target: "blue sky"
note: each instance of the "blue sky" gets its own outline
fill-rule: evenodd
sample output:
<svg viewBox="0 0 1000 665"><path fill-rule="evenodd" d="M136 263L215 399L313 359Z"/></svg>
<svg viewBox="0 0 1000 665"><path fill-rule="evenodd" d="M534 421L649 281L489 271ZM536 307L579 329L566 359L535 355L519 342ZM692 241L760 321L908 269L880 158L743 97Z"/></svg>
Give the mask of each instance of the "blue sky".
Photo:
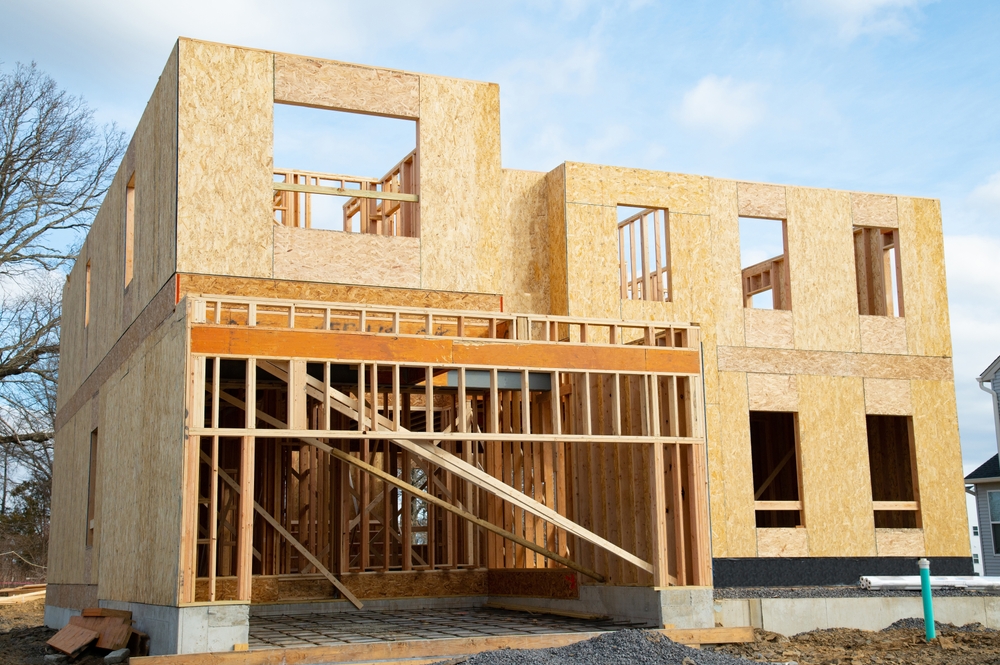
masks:
<svg viewBox="0 0 1000 665"><path fill-rule="evenodd" d="M972 467L996 451L988 396L978 390L974 379L1000 352L1000 282L995 267L1000 247L1000 2L901 0L793 0L725 2L469 2L292 3L191 1L139 2L49 0L44 3L0 0L6 30L0 44L0 62L34 61L69 91L85 96L101 121L114 121L131 133L178 35L497 83L501 85L503 166L545 171L568 159L741 179L941 198L943 210L956 378L964 459Z"/></svg>

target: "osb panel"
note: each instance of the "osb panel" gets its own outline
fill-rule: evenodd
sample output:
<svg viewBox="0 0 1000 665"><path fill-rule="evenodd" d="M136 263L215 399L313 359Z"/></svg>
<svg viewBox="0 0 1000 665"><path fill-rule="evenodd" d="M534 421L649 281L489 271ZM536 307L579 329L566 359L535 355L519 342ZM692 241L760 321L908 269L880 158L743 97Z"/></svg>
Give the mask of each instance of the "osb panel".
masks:
<svg viewBox="0 0 1000 665"><path fill-rule="evenodd" d="M50 582L46 586L45 604L57 607L81 610L98 606L97 585L85 584L55 584Z"/></svg>
<svg viewBox="0 0 1000 665"><path fill-rule="evenodd" d="M498 289L502 291L508 311L546 314L550 312L551 297L549 284L550 272L548 213L548 179L545 173L503 169L502 174L502 213L495 221L501 232L498 239L499 282Z"/></svg>
<svg viewBox="0 0 1000 665"><path fill-rule="evenodd" d="M720 371L737 371L763 373L783 373L806 375L851 376L896 379L952 380L952 359L915 356L900 356L877 354L846 353L729 347L719 347L717 352Z"/></svg>
<svg viewBox="0 0 1000 665"><path fill-rule="evenodd" d="M177 600L181 507L179 501L165 501L163 497L176 497L182 485L185 351L186 331L182 313L177 313L170 323L151 335L102 388L100 438L103 470L100 481L101 505L101 544L99 598L172 606Z"/></svg>
<svg viewBox="0 0 1000 665"><path fill-rule="evenodd" d="M911 396L911 385L909 380L864 378L866 414L879 415L912 415L913 411Z"/></svg>
<svg viewBox="0 0 1000 665"><path fill-rule="evenodd" d="M399 71L282 54L274 54L274 102L348 111L353 111L400 118L418 119L420 115L420 76Z"/></svg>
<svg viewBox="0 0 1000 665"><path fill-rule="evenodd" d="M130 149L134 151L134 158L129 166L134 168L136 179L135 202L134 259L133 279L124 296L122 330L134 320L174 272L176 245L177 167L178 54L175 46L135 132ZM115 223L121 227L122 207L116 210ZM126 172L120 186L124 188L131 173ZM120 289L122 281L113 286Z"/></svg>
<svg viewBox="0 0 1000 665"><path fill-rule="evenodd" d="M937 200L899 197L898 201L903 298L907 325L908 351L912 354L935 356L952 356L940 204Z"/></svg>
<svg viewBox="0 0 1000 665"><path fill-rule="evenodd" d="M719 404L706 403L706 423L709 488L709 504L712 551L712 556L717 557L725 556L729 549L728 542L727 521L721 517L726 515L726 447L722 445L722 418Z"/></svg>
<svg viewBox="0 0 1000 665"><path fill-rule="evenodd" d="M389 573L374 575L347 575L342 577L343 584L360 598L421 597L476 595L485 595L487 591L486 574L482 571L429 571L413 573Z"/></svg>
<svg viewBox="0 0 1000 665"><path fill-rule="evenodd" d="M795 349L794 316L792 311L743 308L743 315L746 346L753 347L783 349Z"/></svg>
<svg viewBox="0 0 1000 665"><path fill-rule="evenodd" d="M547 234L549 249L549 267L550 313L557 315L566 315L568 308L567 262L566 196L565 191L565 165L560 165L546 175L547 199Z"/></svg>
<svg viewBox="0 0 1000 665"><path fill-rule="evenodd" d="M907 354L906 318L883 316L874 316L862 315L860 319L861 350L866 353Z"/></svg>
<svg viewBox="0 0 1000 665"><path fill-rule="evenodd" d="M711 232L714 275L714 315L716 334L720 345L733 346L745 344L744 317L732 314L744 310L741 283L741 271L739 247L739 220L737 182L712 179ZM787 326L791 332L791 321ZM710 320L703 320L707 326Z"/></svg>
<svg viewBox="0 0 1000 665"><path fill-rule="evenodd" d="M922 518L928 556L970 556L962 462L956 409L954 384L950 381L913 381L911 385L913 408L913 430Z"/></svg>
<svg viewBox="0 0 1000 665"><path fill-rule="evenodd" d="M111 186L88 234L86 256L91 265L90 321L86 331L86 360L84 368L84 377L93 370L117 340L122 330L123 276L123 224L124 194L128 175L124 170L120 170L113 180Z"/></svg>
<svg viewBox="0 0 1000 665"><path fill-rule="evenodd" d="M850 377L801 376L799 380L799 411L798 420L805 523L809 530L809 548L811 556L874 556L876 552L874 531L862 379Z"/></svg>
<svg viewBox="0 0 1000 665"><path fill-rule="evenodd" d="M351 303L408 307L418 307L495 312L501 311L501 299L499 295L347 285L283 280L246 278L191 274L178 275L180 295L192 294L284 299L290 300Z"/></svg>
<svg viewBox="0 0 1000 665"><path fill-rule="evenodd" d="M808 533L806 528L761 528L756 530L757 538L757 557L806 557L810 555Z"/></svg>
<svg viewBox="0 0 1000 665"><path fill-rule="evenodd" d="M86 331L84 323L87 246L84 242L76 261L62 289L62 317L60 329L60 360L57 399L58 410L62 408L73 396L85 377L84 370L86 362Z"/></svg>
<svg viewBox="0 0 1000 665"><path fill-rule="evenodd" d="M271 277L272 240L273 58L269 53L183 39L179 43L178 163L177 168L177 271L249 276Z"/></svg>
<svg viewBox="0 0 1000 665"><path fill-rule="evenodd" d="M785 186L740 182L738 186L738 208L740 216L775 219L786 219L787 215Z"/></svg>
<svg viewBox="0 0 1000 665"><path fill-rule="evenodd" d="M786 191L788 214L787 230L789 271L791 286L791 301L794 312L795 346L799 349L834 351L860 351L858 327L857 289L849 193L835 191L788 187Z"/></svg>
<svg viewBox="0 0 1000 665"><path fill-rule="evenodd" d="M499 268L495 254L499 231L495 226L501 210L501 188L499 90L497 85L421 75L420 80L420 123L418 135L418 150L420 166L420 206L422 286L428 288L469 291L498 291L497 278Z"/></svg>
<svg viewBox="0 0 1000 665"><path fill-rule="evenodd" d="M566 162L566 202L571 203L584 203L611 206L624 205L628 206L665 208L672 212L705 215L710 215L711 181L708 177L629 168L585 164Z"/></svg>
<svg viewBox="0 0 1000 665"><path fill-rule="evenodd" d="M747 374L747 381L749 401L749 409L756 411L778 411L793 412L798 411L798 384L796 375L772 374L752 374Z"/></svg>
<svg viewBox="0 0 1000 665"><path fill-rule="evenodd" d="M562 599L579 599L579 574L567 569L492 569L487 572L488 591L491 596L523 596Z"/></svg>
<svg viewBox="0 0 1000 665"><path fill-rule="evenodd" d="M854 225L887 228L896 228L898 224L897 202L894 196L859 193L851 192L852 217Z"/></svg>
<svg viewBox="0 0 1000 665"><path fill-rule="evenodd" d="M274 278L280 279L410 288L420 288L420 238L400 237L274 226Z"/></svg>
<svg viewBox="0 0 1000 665"><path fill-rule="evenodd" d="M724 505L713 504L713 522L721 518L725 522L726 546L725 552L712 552L717 557L749 557L756 556L757 549L755 519L747 388L745 374L730 372L719 372L721 425L719 438L716 443L721 449L721 455L724 471L724 483L721 489L724 499Z"/></svg>
<svg viewBox="0 0 1000 665"><path fill-rule="evenodd" d="M920 529L887 529L876 529L876 536L878 556L919 557L925 556L926 552L924 540L924 532Z"/></svg>
<svg viewBox="0 0 1000 665"><path fill-rule="evenodd" d="M620 311L620 280L618 256L616 207L605 206L567 204L567 279L569 295L568 312L570 316L585 317L618 318Z"/></svg>
<svg viewBox="0 0 1000 665"><path fill-rule="evenodd" d="M85 584L84 554L85 550L89 484L90 410L85 408L55 431L53 474L47 581L51 584Z"/></svg>

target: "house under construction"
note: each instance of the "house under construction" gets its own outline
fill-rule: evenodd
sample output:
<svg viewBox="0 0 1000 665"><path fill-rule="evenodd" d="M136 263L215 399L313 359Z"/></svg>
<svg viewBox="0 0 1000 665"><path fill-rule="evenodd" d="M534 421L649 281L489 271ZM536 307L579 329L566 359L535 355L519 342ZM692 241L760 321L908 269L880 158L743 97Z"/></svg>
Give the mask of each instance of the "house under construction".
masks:
<svg viewBox="0 0 1000 665"><path fill-rule="evenodd" d="M939 201L746 182L567 162L546 173L501 168L499 86L182 39L164 69L64 290L46 621L57 628L84 606L128 609L160 653L225 650L246 642L249 616L284 606L346 612L358 606L409 608L516 598L521 605L602 614L634 622L692 628L714 626L713 587L851 583L860 574L913 574L916 557L930 557L936 574L972 574L952 367ZM272 162L276 103L405 119L415 123L415 148L379 173L349 175L311 172ZM741 264L740 219L772 219L782 240L776 255L748 266ZM334 196L344 212L332 228L318 228L313 209ZM752 306L770 294L771 308Z"/></svg>

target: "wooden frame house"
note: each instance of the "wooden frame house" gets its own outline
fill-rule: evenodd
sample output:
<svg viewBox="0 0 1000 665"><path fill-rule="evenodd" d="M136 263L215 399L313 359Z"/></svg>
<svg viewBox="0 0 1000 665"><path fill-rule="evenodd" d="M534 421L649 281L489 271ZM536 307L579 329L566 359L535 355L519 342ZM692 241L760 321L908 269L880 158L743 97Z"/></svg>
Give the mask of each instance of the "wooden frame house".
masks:
<svg viewBox="0 0 1000 665"><path fill-rule="evenodd" d="M683 627L713 627L712 586L842 583L856 574L902 572L918 556L932 557L936 573L963 573L968 555L938 201L754 183L567 162L546 173L509 170L500 165L499 86L182 39L177 41L65 288L46 621L57 628L83 606L128 608L160 653L224 650L246 640L248 616L261 608L285 606L329 611L517 598L519 603ZM407 119L416 122L416 148L379 177L308 172L272 163L274 104ZM739 249L739 218L780 220L784 254L743 269ZM313 204L330 196L344 202L342 228L314 228ZM772 309L753 308L755 296L771 291Z"/></svg>

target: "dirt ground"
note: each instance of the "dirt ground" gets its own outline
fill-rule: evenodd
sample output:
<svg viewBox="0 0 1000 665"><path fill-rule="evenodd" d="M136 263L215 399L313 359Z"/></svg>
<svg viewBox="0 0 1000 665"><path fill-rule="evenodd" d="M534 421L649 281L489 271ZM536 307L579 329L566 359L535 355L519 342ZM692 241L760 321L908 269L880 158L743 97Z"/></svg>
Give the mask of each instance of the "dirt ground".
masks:
<svg viewBox="0 0 1000 665"><path fill-rule="evenodd" d="M24 604L0 605L0 665L42 665L46 653L55 653L46 647L46 642L56 631L44 627L44 599L38 599ZM74 665L96 665L103 662L103 655L86 652L73 661Z"/></svg>
<svg viewBox="0 0 1000 665"><path fill-rule="evenodd" d="M756 639L754 643L717 646L713 650L739 656L757 661L785 663L793 661L801 665L868 665L872 664L913 665L1000 665L1000 633L973 624L965 627L941 626L938 630L938 638L928 644L923 628L903 628L875 632L850 629L819 630L801 634L790 638L774 633L755 631Z"/></svg>

